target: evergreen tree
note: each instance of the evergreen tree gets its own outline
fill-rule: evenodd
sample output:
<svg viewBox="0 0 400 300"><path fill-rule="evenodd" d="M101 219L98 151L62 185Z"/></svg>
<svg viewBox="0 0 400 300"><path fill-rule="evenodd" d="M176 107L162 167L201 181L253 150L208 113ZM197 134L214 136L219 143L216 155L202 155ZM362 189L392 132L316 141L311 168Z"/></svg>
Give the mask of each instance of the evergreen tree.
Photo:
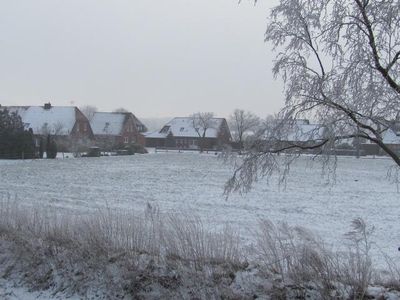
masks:
<svg viewBox="0 0 400 300"><path fill-rule="evenodd" d="M11 113L6 109L0 109L0 158L13 159L30 158L34 158L35 154L35 147L33 134L32 129L28 131L24 129L24 126L20 117L17 113L13 112Z"/></svg>

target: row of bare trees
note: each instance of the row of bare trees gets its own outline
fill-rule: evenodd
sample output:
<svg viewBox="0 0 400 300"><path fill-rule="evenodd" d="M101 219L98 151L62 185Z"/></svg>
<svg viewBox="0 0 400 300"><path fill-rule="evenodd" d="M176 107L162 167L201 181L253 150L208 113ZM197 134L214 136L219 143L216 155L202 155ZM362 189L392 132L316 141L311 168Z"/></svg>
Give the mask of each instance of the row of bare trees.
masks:
<svg viewBox="0 0 400 300"><path fill-rule="evenodd" d="M263 123L260 117L251 112L240 109L236 109L229 117L228 122L233 141L237 146L240 150L244 149L244 144L247 137L252 136L259 132L263 127ZM216 128L216 124L213 112L199 112L191 115L192 125L199 137L200 142L199 147L202 153L204 146L204 142L206 138L207 131L212 128Z"/></svg>

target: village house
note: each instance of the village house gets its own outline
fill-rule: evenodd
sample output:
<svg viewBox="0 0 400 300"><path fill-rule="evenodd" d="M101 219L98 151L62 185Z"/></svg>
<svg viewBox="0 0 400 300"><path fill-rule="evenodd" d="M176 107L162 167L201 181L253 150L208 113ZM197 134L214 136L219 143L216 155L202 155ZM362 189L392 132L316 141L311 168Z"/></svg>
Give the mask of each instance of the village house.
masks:
<svg viewBox="0 0 400 300"><path fill-rule="evenodd" d="M47 103L42 106L13 106L3 107L12 112L16 112L21 118L26 129L31 129L36 138L37 147L40 142L40 139L44 139L49 135L56 140L58 151L69 152L85 151L89 147L92 145L94 136L88 120L84 114L76 107L70 106L52 106L51 103Z"/></svg>
<svg viewBox="0 0 400 300"><path fill-rule="evenodd" d="M384 144L388 146L391 150L400 155L400 123L394 123L393 125L382 134L382 140ZM386 155L386 154L377 144L373 143L370 141L365 141L361 144L361 148L366 155Z"/></svg>
<svg viewBox="0 0 400 300"><path fill-rule="evenodd" d="M271 151L288 147L295 145L304 147L308 147L316 145L322 141L325 137L326 131L325 127L319 124L313 124L307 119L296 119L289 124L285 124L280 127L278 132L273 132L265 131L261 141L257 144L264 149L266 148ZM280 120L274 120L278 123L270 128L274 128L279 124ZM311 148L310 150L304 150L301 152L314 152Z"/></svg>
<svg viewBox="0 0 400 300"><path fill-rule="evenodd" d="M312 124L309 120L305 119L298 119L291 127L287 132L286 138L285 142L290 144L291 143L295 143L298 145L308 146L316 144L320 142L324 139L325 133L325 127L318 124Z"/></svg>
<svg viewBox="0 0 400 300"><path fill-rule="evenodd" d="M161 130L149 133L145 135L147 147L180 149L187 149L196 150L200 149L200 143L203 142L203 148L206 149L219 150L225 145L230 143L231 139L230 131L227 123L224 118L212 118L210 128L206 129L205 136L203 140L202 139L204 128L194 128L194 125L192 117L178 117L173 119L162 127Z"/></svg>
<svg viewBox="0 0 400 300"><path fill-rule="evenodd" d="M95 112L91 120L90 124L94 134L97 146L104 150L112 150L124 147L131 144L138 144L144 146L145 142L143 134L147 129L131 112Z"/></svg>

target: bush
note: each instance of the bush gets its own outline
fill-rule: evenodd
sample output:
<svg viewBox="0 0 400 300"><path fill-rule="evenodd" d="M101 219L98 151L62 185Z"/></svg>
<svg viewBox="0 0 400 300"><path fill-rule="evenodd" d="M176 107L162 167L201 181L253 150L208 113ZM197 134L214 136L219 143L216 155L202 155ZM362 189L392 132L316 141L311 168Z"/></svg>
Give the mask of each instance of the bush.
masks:
<svg viewBox="0 0 400 300"><path fill-rule="evenodd" d="M122 150L126 150L128 151L128 155L132 155L137 153L140 154L145 154L149 152L146 149L146 148L139 144L133 143L134 144L125 145L119 148Z"/></svg>

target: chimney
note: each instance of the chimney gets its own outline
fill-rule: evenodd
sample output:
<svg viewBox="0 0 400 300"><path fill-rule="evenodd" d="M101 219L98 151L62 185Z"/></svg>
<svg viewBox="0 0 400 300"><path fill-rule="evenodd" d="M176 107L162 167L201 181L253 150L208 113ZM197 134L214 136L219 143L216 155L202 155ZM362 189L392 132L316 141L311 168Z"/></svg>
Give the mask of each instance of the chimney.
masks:
<svg viewBox="0 0 400 300"><path fill-rule="evenodd" d="M44 109L46 110L50 110L51 108L51 103L49 102L44 104Z"/></svg>

